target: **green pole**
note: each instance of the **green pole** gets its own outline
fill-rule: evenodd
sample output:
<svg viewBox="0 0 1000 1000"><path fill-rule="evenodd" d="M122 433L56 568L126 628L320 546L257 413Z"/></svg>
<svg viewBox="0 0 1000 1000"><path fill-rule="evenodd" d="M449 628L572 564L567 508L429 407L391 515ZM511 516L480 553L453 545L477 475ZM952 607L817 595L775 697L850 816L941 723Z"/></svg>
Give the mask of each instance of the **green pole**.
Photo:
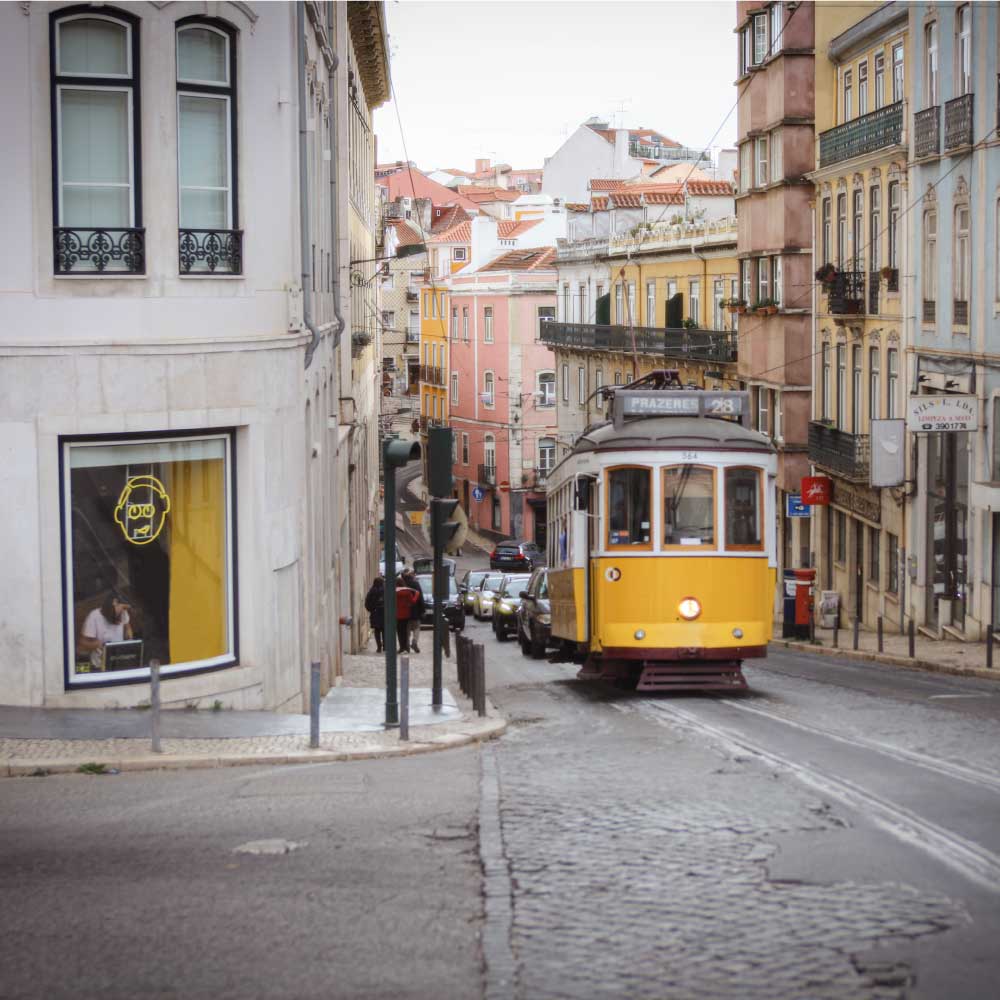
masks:
<svg viewBox="0 0 1000 1000"><path fill-rule="evenodd" d="M396 536L395 517L396 495L396 474L398 466L390 461L390 441L385 441L383 449L384 507L384 556L385 562L384 647L386 663L386 692L385 723L386 727L399 725L397 693L397 668L396 597Z"/></svg>

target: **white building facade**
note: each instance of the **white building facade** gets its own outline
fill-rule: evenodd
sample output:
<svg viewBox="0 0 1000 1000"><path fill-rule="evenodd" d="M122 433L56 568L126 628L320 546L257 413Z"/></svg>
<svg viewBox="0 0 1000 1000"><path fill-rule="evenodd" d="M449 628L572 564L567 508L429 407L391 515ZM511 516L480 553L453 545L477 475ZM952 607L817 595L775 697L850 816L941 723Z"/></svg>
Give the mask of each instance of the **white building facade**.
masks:
<svg viewBox="0 0 1000 1000"><path fill-rule="evenodd" d="M324 688L335 682L343 649L362 638L340 622L361 617L349 568L365 575L378 556L370 538L344 527L371 519L349 507L348 475L367 478L353 493L366 501L377 489L377 444L365 444L367 411L374 412L377 342L352 355L350 299L341 276L347 257L349 165L360 156L349 127L351 104L370 110L388 91L381 4L356 4L368 24L348 24L346 5L217 3L86 5L35 4L0 7L0 50L11 140L0 151L8 239L0 253L0 436L5 458L0 476L10 513L0 528L0 593L7 612L0 636L0 703L54 707L125 707L147 700L150 661L160 661L167 705L221 701L227 708L304 710L310 661L321 662ZM354 383L369 371L370 389L346 408Z"/></svg>

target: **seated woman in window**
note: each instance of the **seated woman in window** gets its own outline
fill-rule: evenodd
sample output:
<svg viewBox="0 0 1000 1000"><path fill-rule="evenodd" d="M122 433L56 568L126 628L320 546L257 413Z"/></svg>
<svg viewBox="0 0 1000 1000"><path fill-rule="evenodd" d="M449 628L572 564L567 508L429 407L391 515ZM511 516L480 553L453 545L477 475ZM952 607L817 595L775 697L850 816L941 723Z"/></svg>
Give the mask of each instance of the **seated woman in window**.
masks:
<svg viewBox="0 0 1000 1000"><path fill-rule="evenodd" d="M104 669L104 646L110 642L117 642L132 638L131 620L129 613L130 604L119 592L111 590L101 606L90 611L84 621L78 641L79 651L89 653L92 669L99 671Z"/></svg>

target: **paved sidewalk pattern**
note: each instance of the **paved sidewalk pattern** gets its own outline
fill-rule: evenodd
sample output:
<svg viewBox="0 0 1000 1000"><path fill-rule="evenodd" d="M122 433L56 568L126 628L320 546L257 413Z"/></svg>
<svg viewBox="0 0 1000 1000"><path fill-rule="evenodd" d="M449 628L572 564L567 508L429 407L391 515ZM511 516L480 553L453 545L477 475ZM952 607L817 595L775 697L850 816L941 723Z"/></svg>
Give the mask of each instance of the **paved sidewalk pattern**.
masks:
<svg viewBox="0 0 1000 1000"><path fill-rule="evenodd" d="M1000 648L994 643L994 667L988 670L986 664L986 642L962 642L955 640L939 640L917 633L915 638L913 659L909 656L908 635L886 629L883 635L883 652L879 653L877 633L873 631L859 630L858 651L853 650L853 628L838 629L835 647L833 629L819 628L815 630L815 642L782 638L779 623L775 627L772 645L798 651L885 663L889 665L940 673L1000 680Z"/></svg>
<svg viewBox="0 0 1000 1000"><path fill-rule="evenodd" d="M330 690L322 705L319 749L310 748L308 715L262 712L163 711L162 716L162 753L153 754L149 737L150 715L144 711L58 710L0 708L0 777L76 771L86 764L103 765L106 771L211 767L244 764L310 763L417 754L494 738L506 730L506 720L489 705L486 717L476 716L468 699L453 694L448 682L454 674L454 662L445 660L443 706L438 710L431 709L431 660L428 635L422 653L411 655L410 741L400 741L398 729L383 726L385 697L383 656L368 653L345 657L343 684Z"/></svg>

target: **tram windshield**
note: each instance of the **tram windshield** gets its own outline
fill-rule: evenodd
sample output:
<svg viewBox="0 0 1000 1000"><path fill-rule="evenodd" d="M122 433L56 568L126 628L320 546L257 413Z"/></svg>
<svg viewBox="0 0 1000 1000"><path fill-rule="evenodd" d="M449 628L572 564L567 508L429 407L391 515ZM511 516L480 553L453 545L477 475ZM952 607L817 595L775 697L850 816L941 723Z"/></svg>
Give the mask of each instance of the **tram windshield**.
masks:
<svg viewBox="0 0 1000 1000"><path fill-rule="evenodd" d="M608 545L613 546L640 546L649 547L651 543L650 524L651 519L650 502L650 470L645 468L627 467L610 470L609 476L608 499Z"/></svg>
<svg viewBox="0 0 1000 1000"><path fill-rule="evenodd" d="M710 468L686 465L664 468L664 544L670 546L701 547L715 547L715 502L714 471Z"/></svg>
<svg viewBox="0 0 1000 1000"><path fill-rule="evenodd" d="M726 549L758 550L762 549L760 470L751 468L726 468L725 473L725 497Z"/></svg>

